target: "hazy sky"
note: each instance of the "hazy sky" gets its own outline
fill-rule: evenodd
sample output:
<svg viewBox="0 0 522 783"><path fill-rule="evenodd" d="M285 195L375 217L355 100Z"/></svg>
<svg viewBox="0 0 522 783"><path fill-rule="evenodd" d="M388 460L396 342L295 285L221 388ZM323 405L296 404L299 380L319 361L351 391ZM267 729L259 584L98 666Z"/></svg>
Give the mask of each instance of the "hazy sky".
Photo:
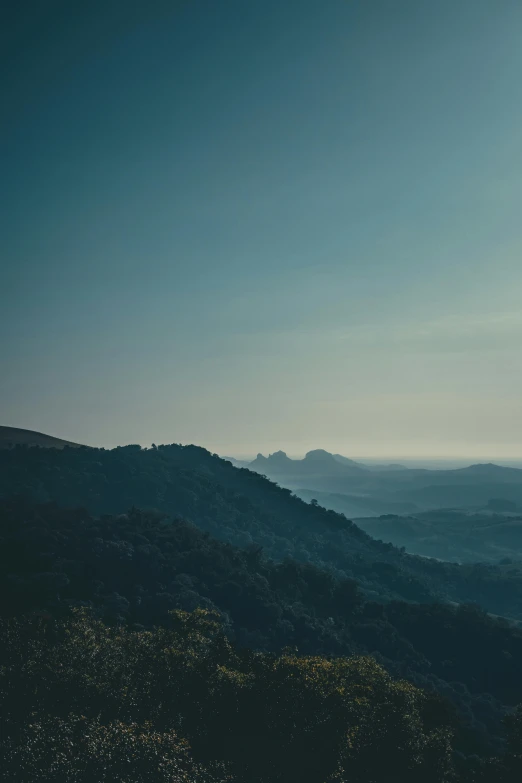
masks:
<svg viewBox="0 0 522 783"><path fill-rule="evenodd" d="M1 32L0 311L0 423L33 429L88 444L195 442L220 453L241 455L281 448L294 455L319 447L352 455L413 455L522 456L522 2L516 0L120 0L18 3Z"/></svg>

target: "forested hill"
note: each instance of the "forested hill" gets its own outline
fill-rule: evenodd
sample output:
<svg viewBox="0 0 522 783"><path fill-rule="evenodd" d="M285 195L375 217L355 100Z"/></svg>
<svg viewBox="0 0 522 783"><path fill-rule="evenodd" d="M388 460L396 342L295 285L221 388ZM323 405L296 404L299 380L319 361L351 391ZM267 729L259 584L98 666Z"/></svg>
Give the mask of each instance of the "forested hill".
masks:
<svg viewBox="0 0 522 783"><path fill-rule="evenodd" d="M217 540L187 522L140 510L93 519L87 512L16 499L0 501L0 616L17 617L37 612L65 618L69 609L84 607L109 624L124 623L135 629L169 625L169 610L215 610L228 637L243 648L276 652L286 648L301 655L342 656L371 654L394 675L405 678L426 690L450 698L458 710L455 715L441 701L432 701L432 709L453 727L456 748L468 754L500 748L501 722L508 708L522 701L522 632L474 607L394 602L383 604L365 600L353 580L335 578L330 572L290 560L277 564L265 559L257 548L242 550Z"/></svg>
<svg viewBox="0 0 522 783"><path fill-rule="evenodd" d="M505 620L493 618L469 600L514 616L520 611L521 579L517 568L462 567L411 556L371 538L343 516L301 501L256 473L238 469L201 448L173 446L155 448L126 447L109 451L86 448L48 449L17 447L0 455L0 614L9 621L0 628L0 712L4 717L0 753L16 781L57 779L37 775L61 758L63 780L88 780L74 765L91 764L124 766L132 745L151 776L159 763L151 742L176 757L168 762L191 768L179 781L219 780L245 781L264 754L250 745L255 735L242 737L239 727L248 713L250 731L259 736L258 720L266 727L266 767L259 781L280 781L280 769L315 783L414 781L432 769L433 783L452 780L449 737L470 771L470 755L502 751L502 719L521 700L522 631ZM202 660L185 632L172 649L164 642L171 611L196 611L202 608L215 612L225 636ZM314 767L305 750L310 744L323 759L328 737L337 738L331 762L347 764L342 775ZM411 682L397 686L406 699L396 706L393 681L367 657L369 653L393 675ZM481 777L460 777L462 783L496 779L496 765L477 765ZM287 732L277 718L283 690L288 698ZM518 757L508 755L498 762L502 774L518 769ZM196 617L179 621L203 644ZM83 609L94 617L71 623L68 612ZM157 695L174 687L171 708ZM364 697L354 696L353 683L364 684ZM196 758L189 760L184 739L188 738ZM511 722L517 738L521 711ZM114 634L96 621L121 628ZM350 663L343 656L360 656Z"/></svg>
<svg viewBox="0 0 522 783"><path fill-rule="evenodd" d="M241 547L261 546L268 557L280 561L287 557L327 569L340 578L354 578L367 597L380 601L399 600L426 602L445 600L460 603L476 602L492 613L517 619L522 618L522 576L517 566L459 566L408 555L391 545L374 540L342 515L308 504L256 473L238 468L199 447L171 445L144 449L132 445L109 450L86 448L45 449L20 447L0 453L0 497L17 494L43 502L54 500L64 505L87 508L91 513L122 513L133 507L158 510L190 521L217 538Z"/></svg>

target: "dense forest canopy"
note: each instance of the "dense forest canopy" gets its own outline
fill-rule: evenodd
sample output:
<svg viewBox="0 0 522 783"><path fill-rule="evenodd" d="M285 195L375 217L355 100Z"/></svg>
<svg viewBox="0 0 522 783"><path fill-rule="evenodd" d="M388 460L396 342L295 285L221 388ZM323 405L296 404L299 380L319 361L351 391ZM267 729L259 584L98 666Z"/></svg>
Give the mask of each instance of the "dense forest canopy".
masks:
<svg viewBox="0 0 522 783"><path fill-rule="evenodd" d="M80 613L64 623L41 619L4 623L1 628L1 744L10 781L120 780L125 781L265 781L297 780L307 783L354 781L382 783L424 780L439 783L449 780L452 767L450 745L451 731L437 702L409 683L394 680L370 658L343 658L299 657L289 652L276 656L233 648L210 616L199 610L192 614L174 612L167 627L149 632L109 627Z"/></svg>
<svg viewBox="0 0 522 783"><path fill-rule="evenodd" d="M517 712L508 727L511 744L505 746L503 725L522 698L522 633L510 620L492 617L480 605L512 617L519 617L521 577L516 566L460 566L413 557L369 536L340 514L304 502L268 480L195 447L166 446L146 450L130 446L109 451L83 448L45 449L19 447L0 455L0 569L4 659L1 686L8 724L2 751L15 780L86 780L83 767L111 769L112 779L191 781L252 780L367 781L413 780L488 780L503 775L507 782L518 765ZM157 651L174 625L178 636L168 638L179 665L194 628L203 647L191 651L199 677L187 680L183 697L168 707L159 693L180 677L178 669L151 676L150 645ZM93 670L62 705L65 682L57 673L64 666L72 681L78 679L78 662L67 669L72 637L82 666L91 661L93 638L108 660L116 660L119 673ZM69 740L76 749L73 757L65 753L43 775L51 757ZM129 746L135 747L135 777L125 777ZM355 696L346 673L367 688L365 697ZM278 716L283 691L291 713ZM131 678L142 692L126 699ZM150 755L151 742L163 750Z"/></svg>

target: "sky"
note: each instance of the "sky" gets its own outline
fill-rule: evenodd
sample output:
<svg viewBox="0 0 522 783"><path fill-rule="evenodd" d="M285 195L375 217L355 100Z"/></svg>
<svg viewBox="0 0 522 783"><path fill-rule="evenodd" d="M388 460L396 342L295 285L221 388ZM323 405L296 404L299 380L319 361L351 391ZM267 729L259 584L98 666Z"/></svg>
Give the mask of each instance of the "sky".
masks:
<svg viewBox="0 0 522 783"><path fill-rule="evenodd" d="M221 454L239 456L283 450L295 457L317 447L351 456L522 457L522 4L517 0L98 0L87 3L25 1L8 8L0 35L0 424L36 430L90 445L196 443Z"/></svg>

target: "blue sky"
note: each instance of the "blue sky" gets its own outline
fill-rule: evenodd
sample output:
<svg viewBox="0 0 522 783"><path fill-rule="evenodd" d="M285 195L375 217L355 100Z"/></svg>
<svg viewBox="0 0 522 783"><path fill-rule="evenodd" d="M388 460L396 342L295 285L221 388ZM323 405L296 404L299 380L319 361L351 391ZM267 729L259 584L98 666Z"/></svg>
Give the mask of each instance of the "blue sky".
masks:
<svg viewBox="0 0 522 783"><path fill-rule="evenodd" d="M2 80L1 273L0 415L3 424L35 429L89 444L195 442L221 453L244 454L281 449L297 455L315 446L360 456L522 456L522 312L522 7L518 0L328 0L186 0L143 3L95 2L84 5L58 2L15 10L2 35Z"/></svg>

